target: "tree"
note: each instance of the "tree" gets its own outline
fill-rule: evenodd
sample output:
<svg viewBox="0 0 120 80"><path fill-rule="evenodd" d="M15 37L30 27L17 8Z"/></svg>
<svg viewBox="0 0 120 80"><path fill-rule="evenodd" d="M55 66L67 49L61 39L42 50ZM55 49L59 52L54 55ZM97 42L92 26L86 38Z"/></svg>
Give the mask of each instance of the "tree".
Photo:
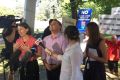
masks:
<svg viewBox="0 0 120 80"><path fill-rule="evenodd" d="M92 0L93 1L97 4L99 4L102 8L103 9L101 13L108 14L112 13L111 12L111 8L113 7L117 7L120 6L120 0L100 0L96 1Z"/></svg>
<svg viewBox="0 0 120 80"><path fill-rule="evenodd" d="M71 10L72 14L71 12L72 15L72 18L75 19L77 19L77 11L78 7L80 4L81 2L82 4L82 0L70 0Z"/></svg>
<svg viewBox="0 0 120 80"><path fill-rule="evenodd" d="M95 2L90 1L89 2L85 2L81 5L77 6L80 8L91 8L92 10L92 18L96 18L100 15L98 14L101 14L102 10L103 10L101 6L100 5L93 3Z"/></svg>
<svg viewBox="0 0 120 80"><path fill-rule="evenodd" d="M70 0L70 3L65 3L67 4L63 5L62 6L65 12L63 13L67 13L68 16L72 16L72 18L76 18L77 12L76 11L81 8L92 8L93 12L92 14L92 18L98 18L98 15L101 14L110 14L111 13L111 9L112 7L116 7L120 6L120 0L89 0L86 2L82 2L82 0Z"/></svg>
<svg viewBox="0 0 120 80"><path fill-rule="evenodd" d="M75 5L76 4L75 0L70 0L71 10L72 14L72 18L76 19L77 18L77 14L76 16L77 12Z"/></svg>
<svg viewBox="0 0 120 80"><path fill-rule="evenodd" d="M9 15L16 15L16 11L12 9L5 7L0 7L0 16Z"/></svg>
<svg viewBox="0 0 120 80"><path fill-rule="evenodd" d="M80 4L81 2L82 4L82 0L69 0L68 4L67 2L62 2L62 7L64 11L63 15L65 12L66 14L74 19L77 19L77 13L78 7Z"/></svg>

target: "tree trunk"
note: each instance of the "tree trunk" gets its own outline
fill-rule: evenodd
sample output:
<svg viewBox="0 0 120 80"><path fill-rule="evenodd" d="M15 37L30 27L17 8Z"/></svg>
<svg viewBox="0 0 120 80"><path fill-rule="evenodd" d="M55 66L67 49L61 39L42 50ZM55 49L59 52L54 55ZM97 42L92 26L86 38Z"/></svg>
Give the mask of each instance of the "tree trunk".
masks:
<svg viewBox="0 0 120 80"><path fill-rule="evenodd" d="M77 19L77 9L75 5L76 5L76 4L75 0L70 0L71 5L71 9L72 17L73 19Z"/></svg>

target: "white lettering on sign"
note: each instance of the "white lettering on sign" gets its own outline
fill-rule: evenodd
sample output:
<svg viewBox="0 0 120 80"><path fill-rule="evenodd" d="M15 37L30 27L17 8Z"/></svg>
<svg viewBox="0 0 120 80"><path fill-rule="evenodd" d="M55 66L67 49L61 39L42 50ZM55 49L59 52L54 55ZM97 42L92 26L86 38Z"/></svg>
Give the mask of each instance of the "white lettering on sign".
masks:
<svg viewBox="0 0 120 80"><path fill-rule="evenodd" d="M85 10L80 13L82 14L88 14L88 10Z"/></svg>

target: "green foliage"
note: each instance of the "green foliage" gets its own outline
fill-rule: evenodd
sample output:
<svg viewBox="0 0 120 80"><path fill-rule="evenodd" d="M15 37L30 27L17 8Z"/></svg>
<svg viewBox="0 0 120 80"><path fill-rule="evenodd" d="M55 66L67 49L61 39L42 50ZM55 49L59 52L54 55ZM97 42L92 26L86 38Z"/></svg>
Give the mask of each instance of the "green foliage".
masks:
<svg viewBox="0 0 120 80"><path fill-rule="evenodd" d="M73 0L76 1L76 4L71 5L77 7L74 9L78 9L77 10L81 8L92 8L93 12L92 14L92 18L98 18L99 14L111 14L111 8L114 7L119 7L120 5L120 0L89 0L86 2L81 2L81 0ZM71 7L70 3L65 3L67 4L62 5L64 12L65 13L69 16L71 16Z"/></svg>
<svg viewBox="0 0 120 80"><path fill-rule="evenodd" d="M100 5L101 7L102 5L103 12L101 13L107 14L111 14L111 8L114 7L119 7L120 5L120 0L100 0L95 2Z"/></svg>
<svg viewBox="0 0 120 80"><path fill-rule="evenodd" d="M86 2L81 5L79 5L79 8L91 8L92 10L92 18L96 18L100 15L97 14L101 14L102 10L103 10L101 6L94 3L95 2L89 1L91 2Z"/></svg>
<svg viewBox="0 0 120 80"><path fill-rule="evenodd" d="M14 14L15 15L16 14L15 10L13 10L9 8L4 7L0 7L0 16L7 15L13 15Z"/></svg>
<svg viewBox="0 0 120 80"><path fill-rule="evenodd" d="M23 14L23 12L21 8L14 9L6 7L4 7L0 6L0 16L9 15L22 16Z"/></svg>
<svg viewBox="0 0 120 80"><path fill-rule="evenodd" d="M62 5L62 9L63 7L62 11L63 15L67 15L67 16L71 17L71 10L70 3L64 3L66 4Z"/></svg>
<svg viewBox="0 0 120 80"><path fill-rule="evenodd" d="M77 11L79 3L80 5L81 0L71 0L71 4L70 2L68 3L69 2L65 3L67 2L62 2L62 8L63 12L62 10L64 16L65 15L66 15L70 17L72 16L71 10L72 12L71 6Z"/></svg>

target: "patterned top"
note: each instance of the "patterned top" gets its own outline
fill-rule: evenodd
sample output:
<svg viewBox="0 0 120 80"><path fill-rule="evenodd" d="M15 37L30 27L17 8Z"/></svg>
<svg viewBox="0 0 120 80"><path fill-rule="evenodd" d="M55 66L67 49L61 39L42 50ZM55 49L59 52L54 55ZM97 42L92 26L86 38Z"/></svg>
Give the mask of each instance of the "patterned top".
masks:
<svg viewBox="0 0 120 80"><path fill-rule="evenodd" d="M48 36L43 39L43 43L45 46L47 48L56 52L60 54L63 54L65 50L65 49L67 46L67 42L64 37L61 33L58 33L54 38L50 35ZM48 64L58 64L61 62L56 59L56 58L49 55L47 55L47 53L43 50L42 56L43 57L41 58L46 60Z"/></svg>
<svg viewBox="0 0 120 80"><path fill-rule="evenodd" d="M35 43L36 39L34 37L30 36L29 37L29 38L25 43L21 37L18 39L17 39L16 43L20 45L25 45L30 47L31 49L34 44L35 46ZM21 52L20 57L19 55L19 60L21 60L21 59L26 53L26 51L22 49L21 50L21 46L19 49ZM31 60L37 59L36 58L34 55L34 59L33 58L33 57L29 60Z"/></svg>

